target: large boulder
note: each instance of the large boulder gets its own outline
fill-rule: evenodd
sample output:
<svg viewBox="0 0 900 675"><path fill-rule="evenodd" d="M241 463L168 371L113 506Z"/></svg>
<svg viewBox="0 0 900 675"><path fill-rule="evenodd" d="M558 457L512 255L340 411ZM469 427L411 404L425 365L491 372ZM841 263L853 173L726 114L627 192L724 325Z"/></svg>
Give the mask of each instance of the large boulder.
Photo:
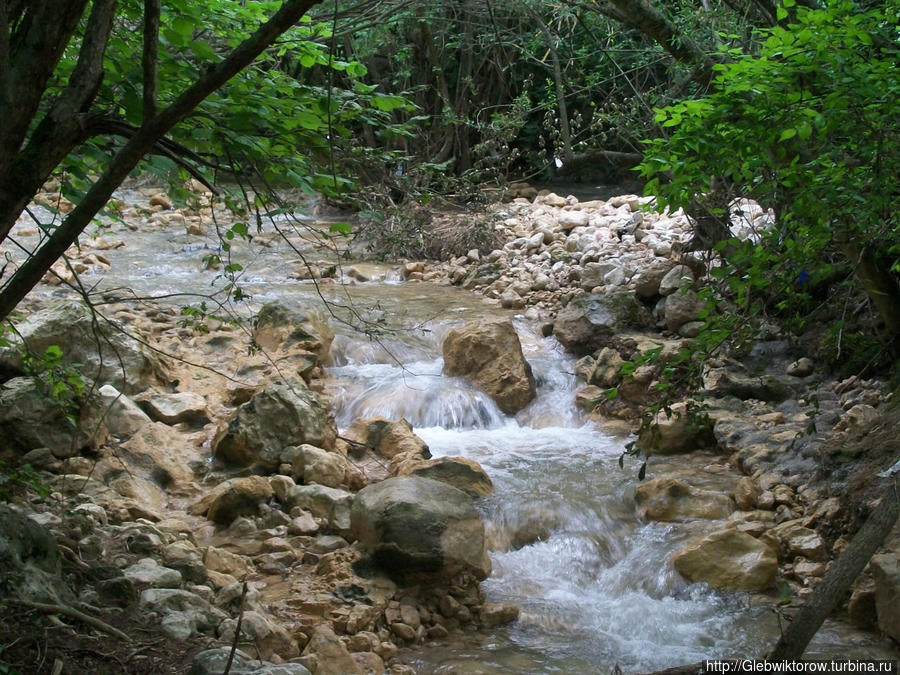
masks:
<svg viewBox="0 0 900 675"><path fill-rule="evenodd" d="M473 321L451 331L443 343L444 375L463 376L479 385L497 404L502 411L508 414L514 414L522 409L534 398L536 388L530 365L524 358L518 336L510 321Z"/></svg>
<svg viewBox="0 0 900 675"><path fill-rule="evenodd" d="M25 452L38 448L49 448L55 457L62 459L77 455L84 449L95 449L105 442L109 432L103 423L104 409L99 395L93 392L85 395L81 401L73 401L70 406L49 394L44 386L32 377L16 377L0 385L0 445L15 448Z"/></svg>
<svg viewBox="0 0 900 675"><path fill-rule="evenodd" d="M291 310L276 301L263 306L254 321L253 340L255 344L276 358L299 352L303 352L315 354L317 363L321 363L327 356L334 337L324 314L316 309L303 309Z"/></svg>
<svg viewBox="0 0 900 675"><path fill-rule="evenodd" d="M734 529L728 529L715 532L697 540L678 550L672 558L676 570L691 581L707 583L714 588L731 590L752 591L766 590L774 584L777 571L777 556L769 546L749 535Z"/></svg>
<svg viewBox="0 0 900 675"><path fill-rule="evenodd" d="M12 347L0 350L0 370L22 371L21 341L34 354L44 354L49 346L58 346L62 353L62 357L67 363L80 364L80 373L100 384L110 384L126 394L137 393L166 379L164 369L152 351L142 343L142 338L133 327L127 329L115 320L94 316L85 305L69 302L32 315L17 325L17 335L11 337Z"/></svg>
<svg viewBox="0 0 900 675"><path fill-rule="evenodd" d="M653 324L649 311L637 299L633 293L625 291L619 291L602 294L585 294L575 297L559 313L554 324L554 334L567 350L579 356L588 355L609 344L612 337L619 333L652 328Z"/></svg>
<svg viewBox="0 0 900 675"><path fill-rule="evenodd" d="M214 455L229 463L242 466L255 465L265 470L275 470L281 462L284 448L307 443L326 450L334 449L337 433L336 424L327 404L314 392L302 387L275 384L267 387L240 406L237 413L219 432L214 442Z"/></svg>
<svg viewBox="0 0 900 675"><path fill-rule="evenodd" d="M448 580L460 572L468 572L480 580L486 578L490 571L490 561L486 552L484 525L469 495L447 484L419 477L395 477L367 487L357 494L351 513L352 530L362 546L371 553L375 563L393 575L405 578Z"/></svg>
<svg viewBox="0 0 900 675"><path fill-rule="evenodd" d="M734 503L728 495L712 491L699 489L674 478L660 478L643 483L636 488L634 498L640 516L645 519L661 521L680 521L692 519L725 519L734 511Z"/></svg>

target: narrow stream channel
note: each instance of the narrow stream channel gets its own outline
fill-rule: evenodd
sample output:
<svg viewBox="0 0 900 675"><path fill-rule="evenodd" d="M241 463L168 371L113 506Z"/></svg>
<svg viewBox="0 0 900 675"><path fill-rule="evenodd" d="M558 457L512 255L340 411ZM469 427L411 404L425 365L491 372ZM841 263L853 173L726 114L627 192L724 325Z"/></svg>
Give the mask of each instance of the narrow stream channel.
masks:
<svg viewBox="0 0 900 675"><path fill-rule="evenodd" d="M624 672L648 671L713 658L758 656L774 643L779 625L770 605L751 595L717 593L700 584L688 584L672 569L670 555L688 539L716 528L710 521L675 524L641 522L636 518L632 495L637 482L635 462L617 466L626 438L613 436L583 420L574 406L573 360L552 337L541 338L538 324L516 317L515 324L538 383L538 398L514 418L500 412L491 399L459 379L442 377L441 342L448 331L464 320L507 313L477 296L455 288L394 282L384 268L373 267L375 281L346 288L325 284L319 291L332 302L347 304L347 290L370 316L416 327L375 342L335 322L328 387L335 400L335 415L342 430L359 416L406 417L436 456L464 456L480 463L495 483L496 493L480 501L489 534L493 572L483 585L490 601L516 603L522 610L520 620L511 626L458 636L400 654L421 673L591 673L610 671L617 663ZM110 254L114 266L100 281L101 288L124 287L144 295L209 292L216 273L203 270L200 261L209 250L198 249L198 238L162 230L111 234L127 239L127 246ZM313 284L289 279L290 248L276 240L269 246L235 253L248 271L241 282L256 308L273 299L294 306L322 306ZM680 471L700 486L729 491L738 477L721 456L690 455L651 464L651 476ZM841 624L828 624L819 635L809 655L885 656L874 640ZM40 294L60 294L42 287Z"/></svg>

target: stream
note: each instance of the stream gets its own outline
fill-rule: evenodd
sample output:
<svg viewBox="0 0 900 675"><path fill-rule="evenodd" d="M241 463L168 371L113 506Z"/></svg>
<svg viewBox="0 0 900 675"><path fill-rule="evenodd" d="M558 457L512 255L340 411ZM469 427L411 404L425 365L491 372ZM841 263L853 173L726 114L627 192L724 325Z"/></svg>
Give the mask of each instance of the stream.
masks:
<svg viewBox="0 0 900 675"><path fill-rule="evenodd" d="M407 418L435 456L463 456L481 464L496 485L496 492L478 503L486 522L494 571L482 585L490 602L515 602L522 610L518 623L478 633L462 633L433 644L403 650L400 656L420 673L608 673L616 664L625 672L648 671L712 658L757 657L775 643L779 618L758 595L716 592L701 584L689 584L675 572L669 558L688 539L718 528L712 522L646 523L637 519L632 498L638 465L628 457L622 470L618 463L626 440L584 421L574 404L573 360L552 337L541 337L539 325L459 288L402 282L387 266L359 265L374 281L345 286L289 279L291 249L275 238L263 246L235 246L234 255L246 268L240 285L253 296L246 313L273 299L291 306L320 306L319 293L335 304L335 312L352 305L366 320L408 326L374 341L338 321L330 322L336 334L327 370L328 392L333 398L338 426L343 430L357 417ZM458 378L442 377L441 342L448 331L465 320L500 314L512 317L538 384L537 399L515 417L502 414L491 399ZM103 288L124 287L143 295L208 292L217 272L202 270L201 260L215 244L213 236L200 246L197 237L160 230L103 234L127 240L127 247L109 253L113 269L93 279ZM648 477L672 473L689 474L697 486L729 491L739 477L722 456L696 454L651 462ZM892 656L871 637L835 621L820 631L808 656ZM37 293L62 294L42 286ZM176 297L177 305L197 301Z"/></svg>

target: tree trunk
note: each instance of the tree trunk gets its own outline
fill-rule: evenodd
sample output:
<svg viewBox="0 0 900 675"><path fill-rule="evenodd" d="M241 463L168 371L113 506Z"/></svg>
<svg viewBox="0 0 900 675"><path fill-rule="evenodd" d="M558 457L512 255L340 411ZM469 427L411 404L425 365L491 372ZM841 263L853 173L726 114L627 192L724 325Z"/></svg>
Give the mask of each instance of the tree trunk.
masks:
<svg viewBox="0 0 900 675"><path fill-rule="evenodd" d="M40 280L49 268L74 242L108 200L114 191L138 163L171 128L186 117L207 97L248 65L320 0L287 0L275 14L223 60L203 75L169 106L155 117L145 123L115 156L78 205L45 242L16 272L0 293L0 320L4 319Z"/></svg>
<svg viewBox="0 0 900 675"><path fill-rule="evenodd" d="M97 0L93 4L75 68L66 87L31 135L27 143L10 162L6 176L0 178L0 242L6 237L19 215L53 170L70 152L88 137L87 129L91 115L86 112L95 98L103 77L103 57L112 28L117 2L113 0Z"/></svg>
<svg viewBox="0 0 900 675"><path fill-rule="evenodd" d="M769 656L769 660L795 660L801 657L808 644L823 622L844 599L854 581L863 570L872 556L891 532L900 512L900 497L898 493L900 486L896 477L892 477L885 488L879 503L854 537L847 549L835 560L822 580L782 636Z"/></svg>
<svg viewBox="0 0 900 675"><path fill-rule="evenodd" d="M657 42L675 59L692 67L692 79L702 87L708 86L712 79L714 62L690 37L681 31L661 13L646 0L596 0L596 5L599 11L607 16L643 33Z"/></svg>
<svg viewBox="0 0 900 675"><path fill-rule="evenodd" d="M900 287L895 276L881 260L878 248L868 244L862 244L851 237L836 243L853 266L855 274L884 322L891 343L896 349L900 343Z"/></svg>

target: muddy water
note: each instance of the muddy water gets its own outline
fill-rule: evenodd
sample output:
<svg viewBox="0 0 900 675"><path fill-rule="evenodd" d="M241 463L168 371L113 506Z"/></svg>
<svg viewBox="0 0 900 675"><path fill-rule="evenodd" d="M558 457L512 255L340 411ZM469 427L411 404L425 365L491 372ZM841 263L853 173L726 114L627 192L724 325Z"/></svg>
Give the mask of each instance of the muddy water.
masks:
<svg viewBox="0 0 900 675"><path fill-rule="evenodd" d="M463 320L506 313L478 297L454 288L400 283L388 267L370 266L364 268L376 281L346 286L290 280L298 249L312 257L326 255L313 246L316 236L297 232L292 238L293 248L276 239L259 238L253 247L237 243L232 254L244 267L239 283L253 298L232 310L247 317L271 299L306 308L330 300L336 337L328 371L338 424L343 428L358 416L406 417L436 456L464 456L479 462L493 479L497 491L480 502L489 534L493 572L484 584L489 600L513 602L522 608L521 620L513 625L405 651L402 656L423 673L603 673L617 664L626 672L656 669L712 658L758 656L774 643L779 624L769 602L751 595L718 593L681 579L669 563L672 552L689 538L716 527L708 522L679 524L642 523L634 516L633 496L637 467L628 462L622 471L617 464L625 440L584 422L572 403L576 387L572 361L553 338L541 338L536 324L516 317L516 326L538 382L538 399L514 418L501 413L490 399L460 379L441 376L440 342L449 330ZM103 236L126 239L127 246L111 253L112 271L85 281L139 295L175 294L174 304L196 304L222 281L217 270L204 270L201 259L216 249L216 241L163 231L114 231ZM692 456L651 465L650 473L683 472L704 487L729 491L738 477L716 456ZM880 646L840 624L831 624L817 636L811 655L884 655ZM54 295L62 292L42 287L38 294Z"/></svg>

